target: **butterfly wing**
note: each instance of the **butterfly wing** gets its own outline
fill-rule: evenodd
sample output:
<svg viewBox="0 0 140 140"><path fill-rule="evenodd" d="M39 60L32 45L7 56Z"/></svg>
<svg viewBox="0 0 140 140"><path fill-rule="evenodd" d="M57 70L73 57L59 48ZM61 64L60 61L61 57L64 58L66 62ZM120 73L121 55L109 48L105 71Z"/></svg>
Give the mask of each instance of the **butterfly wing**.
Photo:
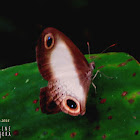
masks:
<svg viewBox="0 0 140 140"><path fill-rule="evenodd" d="M52 112L59 112L60 110L71 115L75 115L84 114L85 112L87 95L90 84L91 77L92 73L92 70L87 61L83 55L78 48L74 45L72 41L59 31L53 28L48 28L44 30L38 43L36 51L39 70L45 80L46 79L50 84L51 82L50 87L56 87L54 88L45 88L41 90L40 97L40 103L42 110L42 112L47 113L52 111L48 108L49 104L51 104L50 100L55 102L56 103L58 107L55 106L53 111ZM75 104L76 108L72 108ZM44 106L47 106L44 111ZM58 96L58 98L55 97ZM45 97L45 99L42 98ZM51 37L51 42L50 40Z"/></svg>
<svg viewBox="0 0 140 140"><path fill-rule="evenodd" d="M40 91L40 105L42 113L53 114L60 112L61 110L59 106L57 106L53 99L52 94L49 93L51 93L48 88L49 87L43 87L45 88L41 88Z"/></svg>

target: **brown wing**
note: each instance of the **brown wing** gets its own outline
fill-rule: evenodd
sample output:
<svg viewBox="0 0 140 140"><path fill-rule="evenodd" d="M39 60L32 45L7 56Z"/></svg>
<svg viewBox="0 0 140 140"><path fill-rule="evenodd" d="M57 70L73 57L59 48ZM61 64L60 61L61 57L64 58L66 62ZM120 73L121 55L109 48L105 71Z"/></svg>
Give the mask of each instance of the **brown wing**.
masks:
<svg viewBox="0 0 140 140"><path fill-rule="evenodd" d="M69 49L73 57L73 62L74 60L75 67L79 76L80 82L84 89L86 95L88 92L91 81L91 79L93 68L94 67L91 67L84 56L80 51L71 41L72 40L66 39L65 38L67 45L68 43ZM93 61L92 63L94 63Z"/></svg>
<svg viewBox="0 0 140 140"><path fill-rule="evenodd" d="M54 99L51 93L52 92L50 92L48 87L43 87L45 88L41 88L40 91L40 105L42 113L53 114L60 112L62 110L58 107L60 106L57 106L53 99Z"/></svg>
<svg viewBox="0 0 140 140"><path fill-rule="evenodd" d="M45 80L46 79L48 82L50 79L54 79L52 71L50 65L51 64L50 60L50 56L52 52L55 49L55 45L59 42L60 39L64 41L66 44L68 50L70 51L73 58L74 63L76 67L77 71L79 74L80 75L84 75L90 68L88 63L84 56L80 51L68 37L67 37L61 32L56 29L52 28L46 28L41 35L36 48L36 57L38 64L38 66L39 70ZM46 35L48 35L49 34L52 38L52 44L51 48L45 47L46 44L45 43L47 42Z"/></svg>
<svg viewBox="0 0 140 140"><path fill-rule="evenodd" d="M52 51L53 51L55 44L55 36L51 33L49 33L51 32L47 29L43 31L38 41L38 43L36 49L36 58L39 70L44 79L48 81L53 78L53 74L51 69L50 66L50 56ZM50 48L46 46L48 45L47 42L48 41L46 36L48 36L49 34L52 39L53 40Z"/></svg>
<svg viewBox="0 0 140 140"><path fill-rule="evenodd" d="M51 62L51 55L54 50L59 46L59 40L61 43L61 41L65 42L65 46L64 46L67 51L69 51L72 57L73 65L74 63L75 68L80 80L80 84L81 84L84 90L85 97L87 97L87 95L90 83L91 74L89 74L92 70L89 65L83 54L80 51L73 43L70 39L66 37L63 33L53 28L47 28L42 33L37 45L36 52L37 61L39 70L44 79L48 80L46 81L51 81L56 79L53 72L54 72L54 67L52 69L52 63L54 63L58 65L55 68L58 68L59 73L62 73L63 66L59 70L58 66L59 67L58 63L56 63L57 61L57 55L64 59L63 56L58 55L59 51L58 53L56 53L55 62ZM46 88L42 88L40 92L40 103L41 109L43 113L48 113L48 114L52 113L56 113L60 111L60 108L55 104L54 99L52 94L47 87ZM66 66L70 64L69 63L66 58L67 65L65 65L66 69L65 74L62 78L66 75L70 76L70 69ZM85 110L86 98L82 100L84 101L80 101L81 106L82 110ZM51 36L51 42L49 39Z"/></svg>

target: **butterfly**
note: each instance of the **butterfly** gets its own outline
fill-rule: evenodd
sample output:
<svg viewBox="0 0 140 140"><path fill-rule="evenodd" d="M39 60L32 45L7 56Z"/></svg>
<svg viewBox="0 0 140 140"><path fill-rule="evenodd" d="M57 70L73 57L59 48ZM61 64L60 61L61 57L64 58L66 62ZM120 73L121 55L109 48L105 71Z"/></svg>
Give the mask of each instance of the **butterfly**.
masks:
<svg viewBox="0 0 140 140"><path fill-rule="evenodd" d="M84 56L72 41L65 35L60 31L54 28L50 27L44 29L39 38L36 49L36 56L38 67L39 70L43 78L48 81L48 85L47 86L40 89L40 103L41 111L44 113L49 114L53 114L57 113L61 111L65 113L73 116L84 115L86 111L86 105L88 93L92 77L92 73L95 68L95 64L94 62L88 63L85 57Z"/></svg>

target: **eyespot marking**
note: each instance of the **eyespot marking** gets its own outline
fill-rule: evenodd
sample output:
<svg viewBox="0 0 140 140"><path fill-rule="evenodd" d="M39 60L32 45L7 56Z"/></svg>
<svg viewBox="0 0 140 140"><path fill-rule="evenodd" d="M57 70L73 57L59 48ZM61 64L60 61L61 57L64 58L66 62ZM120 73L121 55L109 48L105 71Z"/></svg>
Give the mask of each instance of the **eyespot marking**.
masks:
<svg viewBox="0 0 140 140"><path fill-rule="evenodd" d="M44 40L44 45L46 49L51 49L54 45L54 38L52 34L50 33L49 33L45 35Z"/></svg>
<svg viewBox="0 0 140 140"><path fill-rule="evenodd" d="M76 109L77 108L77 104L72 100L68 99L67 101L67 105L72 109Z"/></svg>

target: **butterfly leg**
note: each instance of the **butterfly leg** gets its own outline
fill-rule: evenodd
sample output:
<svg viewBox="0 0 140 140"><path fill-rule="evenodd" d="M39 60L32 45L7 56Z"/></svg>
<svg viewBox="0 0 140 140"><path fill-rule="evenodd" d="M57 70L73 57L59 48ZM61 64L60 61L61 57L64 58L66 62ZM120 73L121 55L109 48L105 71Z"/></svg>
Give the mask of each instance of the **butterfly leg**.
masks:
<svg viewBox="0 0 140 140"><path fill-rule="evenodd" d="M98 70L97 71L92 79L92 81L96 78L97 74L101 71Z"/></svg>
<svg viewBox="0 0 140 140"><path fill-rule="evenodd" d="M106 75L99 70L97 70L97 71L94 76L93 75L92 81L96 78L97 74L100 73L107 78L113 79L115 77L110 77ZM96 85L92 82L93 87L94 87L95 91L95 95L97 93L96 89Z"/></svg>
<svg viewBox="0 0 140 140"><path fill-rule="evenodd" d="M92 82L92 84L95 90L95 95L97 93L96 89L96 85Z"/></svg>
<svg viewBox="0 0 140 140"><path fill-rule="evenodd" d="M92 79L92 81L96 78L97 74L101 71L98 70L97 71ZM92 86L93 86L95 90L95 95L97 93L96 89L96 85L92 82Z"/></svg>
<svg viewBox="0 0 140 140"><path fill-rule="evenodd" d="M99 70L97 70L97 71L92 79L93 81L95 79L98 73L100 73L105 77L109 79L113 79L115 77L110 77L104 74L104 73Z"/></svg>

